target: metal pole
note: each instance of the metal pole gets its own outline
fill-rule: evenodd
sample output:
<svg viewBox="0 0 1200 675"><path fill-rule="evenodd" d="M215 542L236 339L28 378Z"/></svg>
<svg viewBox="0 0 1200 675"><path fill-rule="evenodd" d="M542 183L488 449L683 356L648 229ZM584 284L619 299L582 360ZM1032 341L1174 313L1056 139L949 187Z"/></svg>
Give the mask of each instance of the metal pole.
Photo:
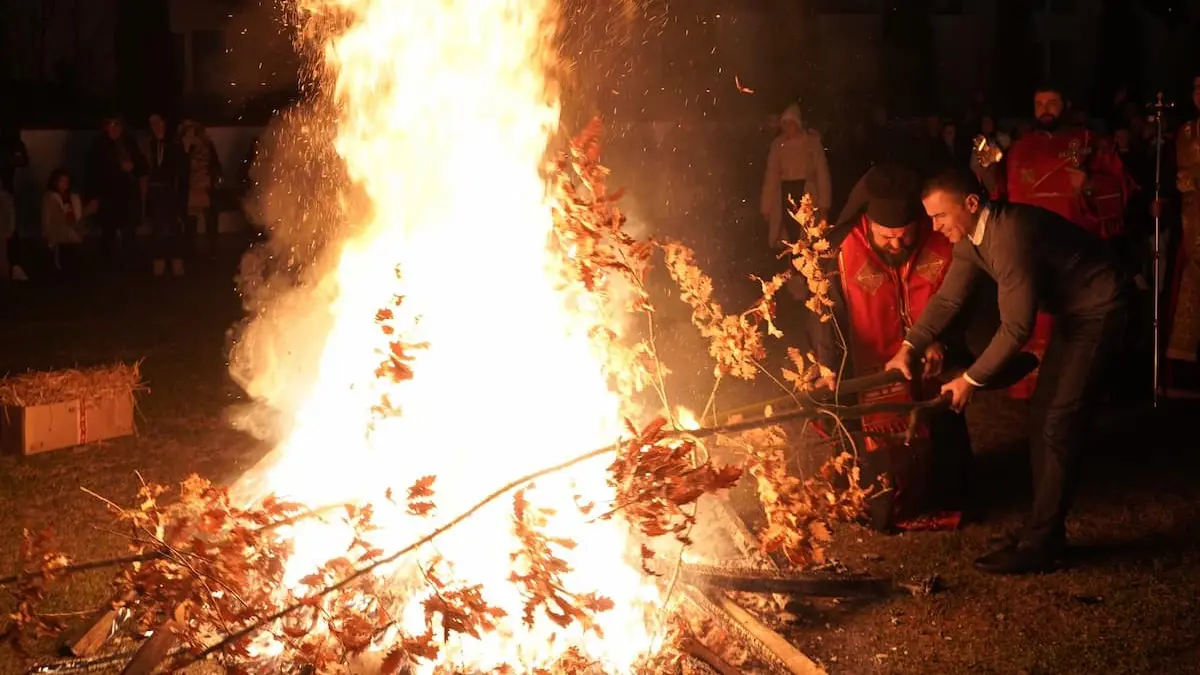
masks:
<svg viewBox="0 0 1200 675"><path fill-rule="evenodd" d="M1163 113L1164 101L1162 92L1158 92L1155 105L1156 137L1155 208L1154 219L1153 254L1153 373L1152 381L1153 385L1152 403L1154 408L1158 407L1160 362L1159 352L1160 344L1160 305L1161 283L1160 264L1161 266L1160 238L1162 150L1163 146Z"/></svg>

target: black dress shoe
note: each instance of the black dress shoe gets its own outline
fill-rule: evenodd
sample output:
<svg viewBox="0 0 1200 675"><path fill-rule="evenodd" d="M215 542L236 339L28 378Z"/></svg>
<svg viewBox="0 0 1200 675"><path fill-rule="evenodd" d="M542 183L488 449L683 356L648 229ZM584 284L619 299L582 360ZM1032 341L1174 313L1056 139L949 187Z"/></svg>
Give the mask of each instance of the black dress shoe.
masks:
<svg viewBox="0 0 1200 675"><path fill-rule="evenodd" d="M975 559L974 566L980 571L991 574L1017 575L1050 572L1057 568L1056 557L1051 550L1046 547L1033 546L1023 543L1011 543Z"/></svg>

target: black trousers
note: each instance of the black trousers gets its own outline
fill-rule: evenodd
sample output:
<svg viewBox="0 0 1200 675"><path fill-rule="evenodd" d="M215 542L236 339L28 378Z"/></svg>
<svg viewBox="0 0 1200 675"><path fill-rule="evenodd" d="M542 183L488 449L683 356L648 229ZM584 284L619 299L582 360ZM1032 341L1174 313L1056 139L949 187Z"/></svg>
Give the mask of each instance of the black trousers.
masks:
<svg viewBox="0 0 1200 675"><path fill-rule="evenodd" d="M1057 548L1065 542L1065 520L1074 497L1080 474L1080 460L1095 411L1103 393L1104 384L1111 371L1122 344L1127 322L1127 306L1123 301L1120 306L1105 314L1088 317L1056 317L1053 332L1041 365L1036 388L1031 403L1030 455L1034 494L1031 512L1022 534L1022 540L1029 544Z"/></svg>
<svg viewBox="0 0 1200 675"><path fill-rule="evenodd" d="M146 204L146 215L152 230L154 246L154 259L165 260L182 258L181 244L183 228L181 201L177 193L172 187L151 185L147 191Z"/></svg>
<svg viewBox="0 0 1200 675"><path fill-rule="evenodd" d="M139 220L137 196L133 194L116 194L101 197L99 201L99 209L96 215L102 234L102 244L106 253L111 256L130 257L136 252L136 234Z"/></svg>

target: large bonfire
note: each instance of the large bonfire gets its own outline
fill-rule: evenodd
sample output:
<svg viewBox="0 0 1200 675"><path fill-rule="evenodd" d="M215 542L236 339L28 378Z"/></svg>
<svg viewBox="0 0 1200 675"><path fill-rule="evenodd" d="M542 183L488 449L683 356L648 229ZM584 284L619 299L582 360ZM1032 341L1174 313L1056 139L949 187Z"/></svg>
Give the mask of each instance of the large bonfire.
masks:
<svg viewBox="0 0 1200 675"><path fill-rule="evenodd" d="M118 596L142 630L172 631L186 644L173 666L219 657L232 672L280 673L304 665L318 672L656 672L678 655L679 632L692 629L670 615L681 546L690 545L698 498L751 475L766 515L763 549L795 564L821 562L831 520L855 515L865 492L832 490L830 479L842 472L855 488L858 474L845 454L805 481L788 472L783 430L771 425L720 440L740 453L742 467L718 467L666 398L665 371L657 357L646 271L659 252L714 360L716 378L752 378L761 371L775 294L796 271L811 290L810 310L828 316L827 284L818 264L829 248L808 204L797 206L805 237L791 247L793 271L763 282L763 298L745 313L725 315L685 246L634 240L605 184L595 123L572 142L558 144L559 104L551 81L558 0L300 0L305 44L320 43L317 71L334 119L333 148L346 180L322 195L288 182L275 185L303 219L317 212L333 219L335 236L310 249L331 252L334 263L272 276L247 298L252 315L233 354L235 376L251 395L282 415L284 432L269 459L231 492L193 476L168 500L164 486L145 485L131 509L110 504L131 533L131 565L117 576ZM71 565L40 539L28 539L12 628L51 626L36 610L49 580L96 564ZM794 349L783 375L799 406L816 405L803 394L823 372ZM322 116L297 125L311 147L321 145ZM649 335L630 335L630 318L649 321ZM810 407L812 417L837 417L833 410ZM287 245L286 222L271 234Z"/></svg>
<svg viewBox="0 0 1200 675"><path fill-rule="evenodd" d="M342 13L349 26L329 39L325 56L334 76L339 117L336 150L371 202L370 213L341 248L330 332L324 339L317 378L262 485L268 490L308 505L376 503L369 547L390 551L420 537L440 517L461 513L496 485L611 442L621 434L621 399L611 389L590 329L605 322L599 296L568 304L562 258L551 253L553 206L541 169L560 111L548 79L556 21L554 0L493 0L405 2L386 0L309 0L306 11ZM572 647L615 671L625 671L651 645L647 619L658 589L646 582L621 522L584 515L578 505L614 501L603 464L591 463L543 480L521 495L526 518L548 509L542 530L567 569L560 580L599 612L593 625L571 620L570 612L525 610L532 589L518 580L531 572L513 523L512 499L494 502L386 575L414 583L396 618L411 635L426 632L426 602L439 591L421 578L430 572L480 590L480 598L493 612L497 630L445 646L437 660L489 671L504 663L547 666ZM298 585L332 557L351 548L356 532L343 523L309 522L296 527L287 578ZM436 512L383 498L424 476L436 493Z"/></svg>

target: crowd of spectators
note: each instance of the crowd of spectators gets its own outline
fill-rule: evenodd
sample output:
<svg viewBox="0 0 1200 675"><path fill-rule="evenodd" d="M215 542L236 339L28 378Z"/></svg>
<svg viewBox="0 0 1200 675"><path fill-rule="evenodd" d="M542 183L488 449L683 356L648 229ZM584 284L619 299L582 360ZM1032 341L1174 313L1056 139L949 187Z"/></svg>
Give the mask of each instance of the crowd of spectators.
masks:
<svg viewBox="0 0 1200 675"><path fill-rule="evenodd" d="M29 152L17 128L0 130L0 283L27 281L33 275L76 280L94 274L123 273L184 276L186 261L215 255L219 246L219 212L226 194L221 163L215 144L202 123L187 118L172 126L162 114L151 114L142 133L131 132L120 117L106 117L88 151L80 176L63 167L52 170L41 192L40 204L19 208L15 177L29 165ZM39 236L19 237L18 215L22 213L36 213L40 220ZM139 232L149 229L149 242L139 239Z"/></svg>

